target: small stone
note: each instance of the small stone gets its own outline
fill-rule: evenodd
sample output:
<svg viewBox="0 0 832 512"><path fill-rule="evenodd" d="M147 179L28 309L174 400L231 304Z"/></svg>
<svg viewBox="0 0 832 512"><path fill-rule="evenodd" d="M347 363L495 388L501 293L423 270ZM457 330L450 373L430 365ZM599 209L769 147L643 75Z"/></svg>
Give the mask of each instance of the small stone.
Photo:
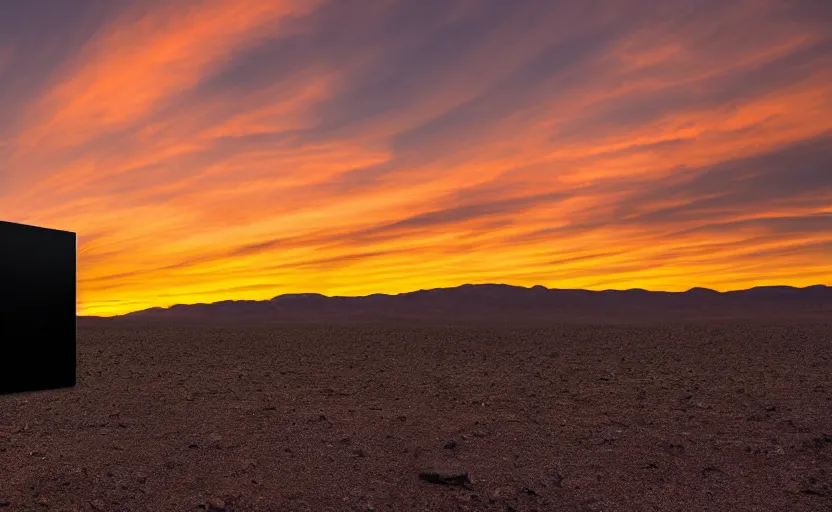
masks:
<svg viewBox="0 0 832 512"><path fill-rule="evenodd" d="M209 500L207 504L207 508L208 512L226 512L226 506L225 502L221 499L217 498L212 498L214 499Z"/></svg>
<svg viewBox="0 0 832 512"><path fill-rule="evenodd" d="M209 440L209 445L213 448L218 448L216 449L222 448L222 445L223 437L217 433L214 433L209 436L208 442Z"/></svg>
<svg viewBox="0 0 832 512"><path fill-rule="evenodd" d="M468 472L458 471L427 470L419 473L419 478L426 482L435 484L466 487L471 481Z"/></svg>
<svg viewBox="0 0 832 512"><path fill-rule="evenodd" d="M506 487L501 487L492 492L491 497L495 502L509 498L513 494L511 489Z"/></svg>

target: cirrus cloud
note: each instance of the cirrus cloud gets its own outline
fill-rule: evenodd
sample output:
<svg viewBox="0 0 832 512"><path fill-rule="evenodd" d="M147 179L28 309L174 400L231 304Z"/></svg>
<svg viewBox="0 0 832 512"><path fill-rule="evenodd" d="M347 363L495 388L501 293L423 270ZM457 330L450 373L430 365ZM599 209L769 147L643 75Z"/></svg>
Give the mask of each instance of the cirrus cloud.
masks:
<svg viewBox="0 0 832 512"><path fill-rule="evenodd" d="M643 2L636 0L551 1L453 0L276 0L91 1L70 10L63 1L41 0L0 6L0 211L4 219L74 230L80 234L80 295L84 314L110 314L180 302L268 298L282 292L361 294L494 281L555 287L686 289L696 285L722 289L768 284L812 285L832 275L832 181L832 12L821 2L764 0Z"/></svg>

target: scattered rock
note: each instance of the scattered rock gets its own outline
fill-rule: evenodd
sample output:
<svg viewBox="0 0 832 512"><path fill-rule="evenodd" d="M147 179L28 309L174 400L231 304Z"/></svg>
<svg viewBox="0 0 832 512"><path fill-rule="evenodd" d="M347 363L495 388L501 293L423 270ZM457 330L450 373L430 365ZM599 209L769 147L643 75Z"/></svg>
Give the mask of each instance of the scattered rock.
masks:
<svg viewBox="0 0 832 512"><path fill-rule="evenodd" d="M810 441L803 445L809 447L819 450L823 449L827 445L832 444L832 435L825 434L818 437L814 438Z"/></svg>
<svg viewBox="0 0 832 512"><path fill-rule="evenodd" d="M458 443L454 440L450 440L444 444L443 448L447 450L451 450L455 449L458 445Z"/></svg>
<svg viewBox="0 0 832 512"><path fill-rule="evenodd" d="M207 512L227 512L226 504L222 499L216 498L212 498L207 503Z"/></svg>
<svg viewBox="0 0 832 512"><path fill-rule="evenodd" d="M511 488L505 487L501 487L491 492L491 501L495 503L509 498L515 494Z"/></svg>
<svg viewBox="0 0 832 512"><path fill-rule="evenodd" d="M680 455L684 453L684 446L680 444L671 443L667 443L666 445L665 443L665 448L669 453Z"/></svg>
<svg viewBox="0 0 832 512"><path fill-rule="evenodd" d="M468 472L458 471L427 470L419 473L419 479L428 483L442 485L467 487L471 482Z"/></svg>
<svg viewBox="0 0 832 512"><path fill-rule="evenodd" d="M209 440L209 446L213 447L214 448L222 448L222 443L223 437L217 433L214 433L209 436L208 442Z"/></svg>

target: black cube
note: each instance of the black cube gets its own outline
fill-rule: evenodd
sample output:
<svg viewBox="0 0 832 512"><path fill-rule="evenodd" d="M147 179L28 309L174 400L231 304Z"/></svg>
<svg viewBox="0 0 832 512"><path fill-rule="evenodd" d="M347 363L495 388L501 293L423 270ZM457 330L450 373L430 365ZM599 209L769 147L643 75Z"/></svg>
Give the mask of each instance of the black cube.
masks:
<svg viewBox="0 0 832 512"><path fill-rule="evenodd" d="M0 221L0 393L4 394L71 387L76 384L76 301L77 241L76 234L71 232Z"/></svg>

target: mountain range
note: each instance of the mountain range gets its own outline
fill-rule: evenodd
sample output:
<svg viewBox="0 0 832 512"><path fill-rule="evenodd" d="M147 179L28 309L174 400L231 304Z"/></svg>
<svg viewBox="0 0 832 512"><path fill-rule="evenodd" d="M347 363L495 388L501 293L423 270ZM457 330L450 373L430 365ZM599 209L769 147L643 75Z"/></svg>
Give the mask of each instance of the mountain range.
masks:
<svg viewBox="0 0 832 512"><path fill-rule="evenodd" d="M81 321L130 320L188 320L202 322L239 320L247 322L255 320L286 322L317 322L412 321L429 323L530 322L605 322L704 319L786 319L800 317L832 320L832 286L818 285L801 288L786 286L770 286L723 292L702 288L695 288L682 292L649 291L640 289L594 291L578 289L550 289L539 285L528 288L501 284L468 285L456 287L422 290L394 295L378 294L357 297L327 296L313 293L280 295L268 300L235 300L147 309L105 319L98 317L79 317Z"/></svg>

